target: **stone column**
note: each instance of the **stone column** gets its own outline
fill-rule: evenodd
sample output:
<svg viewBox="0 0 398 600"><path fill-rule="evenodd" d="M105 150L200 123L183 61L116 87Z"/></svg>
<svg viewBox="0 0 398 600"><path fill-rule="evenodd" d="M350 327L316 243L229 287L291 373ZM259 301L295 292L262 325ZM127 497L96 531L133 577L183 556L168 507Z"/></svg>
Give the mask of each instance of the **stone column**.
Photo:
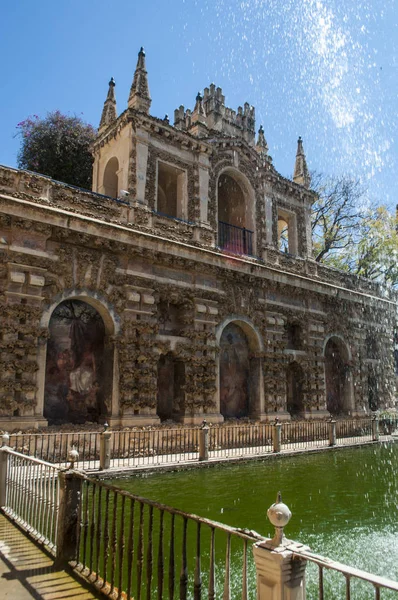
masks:
<svg viewBox="0 0 398 600"><path fill-rule="evenodd" d="M301 559L293 559L295 550L309 550L302 545L286 539L283 532L283 528L289 522L291 515L289 508L281 501L281 497L279 492L276 503L272 505L268 511L268 518L275 527L275 534L274 539L256 543L253 547L254 560L256 568L257 600L305 600L305 577L306 561Z"/></svg>
<svg viewBox="0 0 398 600"><path fill-rule="evenodd" d="M199 157L199 167L198 171L199 181L200 216L200 222L208 224L208 207L209 185L209 160L207 156L200 154Z"/></svg>
<svg viewBox="0 0 398 600"><path fill-rule="evenodd" d="M110 446L112 434L108 429L108 423L104 423L104 431L100 435L100 470L110 469L110 463L111 457Z"/></svg>
<svg viewBox="0 0 398 600"><path fill-rule="evenodd" d="M70 468L64 471L60 471L58 476L59 490L59 506L58 525L56 549L56 558L55 563L57 567L64 566L77 558L80 521L82 480L74 470L74 463L78 458L78 454L76 450L72 450L69 454L71 462Z"/></svg>
<svg viewBox="0 0 398 600"><path fill-rule="evenodd" d="M8 459L7 451L9 440L9 436L6 432L2 437L2 446L0 449L0 507L4 506L6 505L7 481Z"/></svg>
<svg viewBox="0 0 398 600"><path fill-rule="evenodd" d="M372 437L373 441L379 441L379 416L376 414L375 414L372 419Z"/></svg>
<svg viewBox="0 0 398 600"><path fill-rule="evenodd" d="M199 432L199 461L207 461L209 457L209 427L205 419L201 428Z"/></svg>
<svg viewBox="0 0 398 600"><path fill-rule="evenodd" d="M136 200L141 203L148 204L148 198L145 197L145 193L147 173L149 134L145 131L137 128L136 135Z"/></svg>
<svg viewBox="0 0 398 600"><path fill-rule="evenodd" d="M336 422L335 420L331 420L329 423L329 446L335 446L336 444Z"/></svg>
<svg viewBox="0 0 398 600"><path fill-rule="evenodd" d="M282 424L277 421L276 421L273 427L273 451L278 454L281 450L281 432Z"/></svg>

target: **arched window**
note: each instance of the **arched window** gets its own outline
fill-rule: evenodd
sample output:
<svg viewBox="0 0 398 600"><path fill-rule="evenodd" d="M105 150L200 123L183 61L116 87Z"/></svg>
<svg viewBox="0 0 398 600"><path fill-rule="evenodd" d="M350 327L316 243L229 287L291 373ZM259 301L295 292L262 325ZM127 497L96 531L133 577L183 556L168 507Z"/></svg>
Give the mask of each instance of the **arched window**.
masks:
<svg viewBox="0 0 398 600"><path fill-rule="evenodd" d="M119 163L117 158L113 156L108 162L105 168L104 173L103 184L104 194L113 198L117 198L118 194L118 179Z"/></svg>
<svg viewBox="0 0 398 600"><path fill-rule="evenodd" d="M278 221L278 248L280 251L288 253L289 251L289 229L288 222L279 216Z"/></svg>
<svg viewBox="0 0 398 600"><path fill-rule="evenodd" d="M277 244L279 251L294 255L298 255L298 243L297 224L296 215L292 212L278 208L277 234L278 236Z"/></svg>
<svg viewBox="0 0 398 600"><path fill-rule="evenodd" d="M236 254L254 255L254 197L248 188L248 184L243 182L243 178L231 170L221 174L218 180L217 197L218 195L218 243L221 248Z"/></svg>
<svg viewBox="0 0 398 600"><path fill-rule="evenodd" d="M163 215L181 219L186 219L186 172L170 164L164 163L159 161L157 165L158 174L157 179L157 195L156 210Z"/></svg>
<svg viewBox="0 0 398 600"><path fill-rule="evenodd" d="M60 303L53 312L49 324L50 336L47 345L46 372L44 402L44 415L50 424L97 422L108 413L106 402L107 377L106 367L109 362L105 355L105 326L102 318L95 308L83 301L72 299Z"/></svg>

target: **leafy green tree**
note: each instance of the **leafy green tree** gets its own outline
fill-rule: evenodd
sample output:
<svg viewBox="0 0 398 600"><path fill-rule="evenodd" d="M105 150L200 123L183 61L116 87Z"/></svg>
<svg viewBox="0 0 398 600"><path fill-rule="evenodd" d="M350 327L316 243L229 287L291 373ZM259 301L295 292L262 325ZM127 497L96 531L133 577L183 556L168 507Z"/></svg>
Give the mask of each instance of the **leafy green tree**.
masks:
<svg viewBox="0 0 398 600"><path fill-rule="evenodd" d="M361 223L358 243L348 252L342 258L350 272L385 284L394 287L398 287L398 249L397 216L390 213L385 206L380 206L368 212L368 217Z"/></svg>
<svg viewBox="0 0 398 600"><path fill-rule="evenodd" d="M366 192L358 181L345 176L332 177L314 172L312 176L313 188L317 193L317 197L312 207L312 225L314 256L316 261L372 280L378 281L392 287L398 287L398 223L396 214L391 214L385 206L372 206L369 202Z"/></svg>
<svg viewBox="0 0 398 600"><path fill-rule="evenodd" d="M30 117L16 125L21 138L21 146L18 155L18 167L46 175L63 182L91 190L93 160L90 150L90 144L95 140L96 130L77 116L68 116L61 114L58 110L47 114L45 118L41 119L36 115Z"/></svg>

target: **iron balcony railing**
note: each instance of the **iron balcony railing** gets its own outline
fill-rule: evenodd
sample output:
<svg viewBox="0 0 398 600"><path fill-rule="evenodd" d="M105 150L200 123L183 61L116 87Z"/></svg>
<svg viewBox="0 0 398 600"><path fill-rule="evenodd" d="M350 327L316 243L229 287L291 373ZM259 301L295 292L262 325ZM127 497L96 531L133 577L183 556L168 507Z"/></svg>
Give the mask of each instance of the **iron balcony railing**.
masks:
<svg viewBox="0 0 398 600"><path fill-rule="evenodd" d="M56 466L32 457L21 455L7 447L5 458L7 464L6 469L2 466L5 476L2 484L5 488L2 492L0 505L3 511L33 537L45 545L49 550L55 554L56 545L59 505L59 487L58 476L59 470Z"/></svg>
<svg viewBox="0 0 398 600"><path fill-rule="evenodd" d="M220 221L218 223L218 244L220 248L235 254L247 255L252 256L253 254L253 231Z"/></svg>

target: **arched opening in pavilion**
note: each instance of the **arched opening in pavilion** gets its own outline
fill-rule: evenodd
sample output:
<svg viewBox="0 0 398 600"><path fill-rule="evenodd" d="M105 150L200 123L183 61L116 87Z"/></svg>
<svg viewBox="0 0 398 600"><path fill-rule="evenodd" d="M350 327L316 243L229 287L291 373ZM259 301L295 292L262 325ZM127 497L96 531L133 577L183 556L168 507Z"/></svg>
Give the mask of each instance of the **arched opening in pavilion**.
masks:
<svg viewBox="0 0 398 600"><path fill-rule="evenodd" d="M104 171L103 184L104 194L113 198L118 198L118 179L119 163L117 158L113 156L107 163Z"/></svg>
<svg viewBox="0 0 398 600"><path fill-rule="evenodd" d="M349 364L349 351L342 339L336 336L332 336L327 342L324 350L325 364L326 397L327 405L327 410L333 415L349 414L353 407L352 386L352 382Z"/></svg>
<svg viewBox="0 0 398 600"><path fill-rule="evenodd" d="M103 319L95 307L79 299L69 299L60 303L53 311L49 323L49 338L47 344L43 413L50 425L66 423L79 424L104 420L109 413L110 399L112 391L113 352L107 343L107 333Z"/></svg>
<svg viewBox="0 0 398 600"><path fill-rule="evenodd" d="M254 194L247 180L240 174L232 169L222 172L218 179L217 193L218 203L218 244L222 249L236 254L253 255L255 250L254 213Z"/></svg>

